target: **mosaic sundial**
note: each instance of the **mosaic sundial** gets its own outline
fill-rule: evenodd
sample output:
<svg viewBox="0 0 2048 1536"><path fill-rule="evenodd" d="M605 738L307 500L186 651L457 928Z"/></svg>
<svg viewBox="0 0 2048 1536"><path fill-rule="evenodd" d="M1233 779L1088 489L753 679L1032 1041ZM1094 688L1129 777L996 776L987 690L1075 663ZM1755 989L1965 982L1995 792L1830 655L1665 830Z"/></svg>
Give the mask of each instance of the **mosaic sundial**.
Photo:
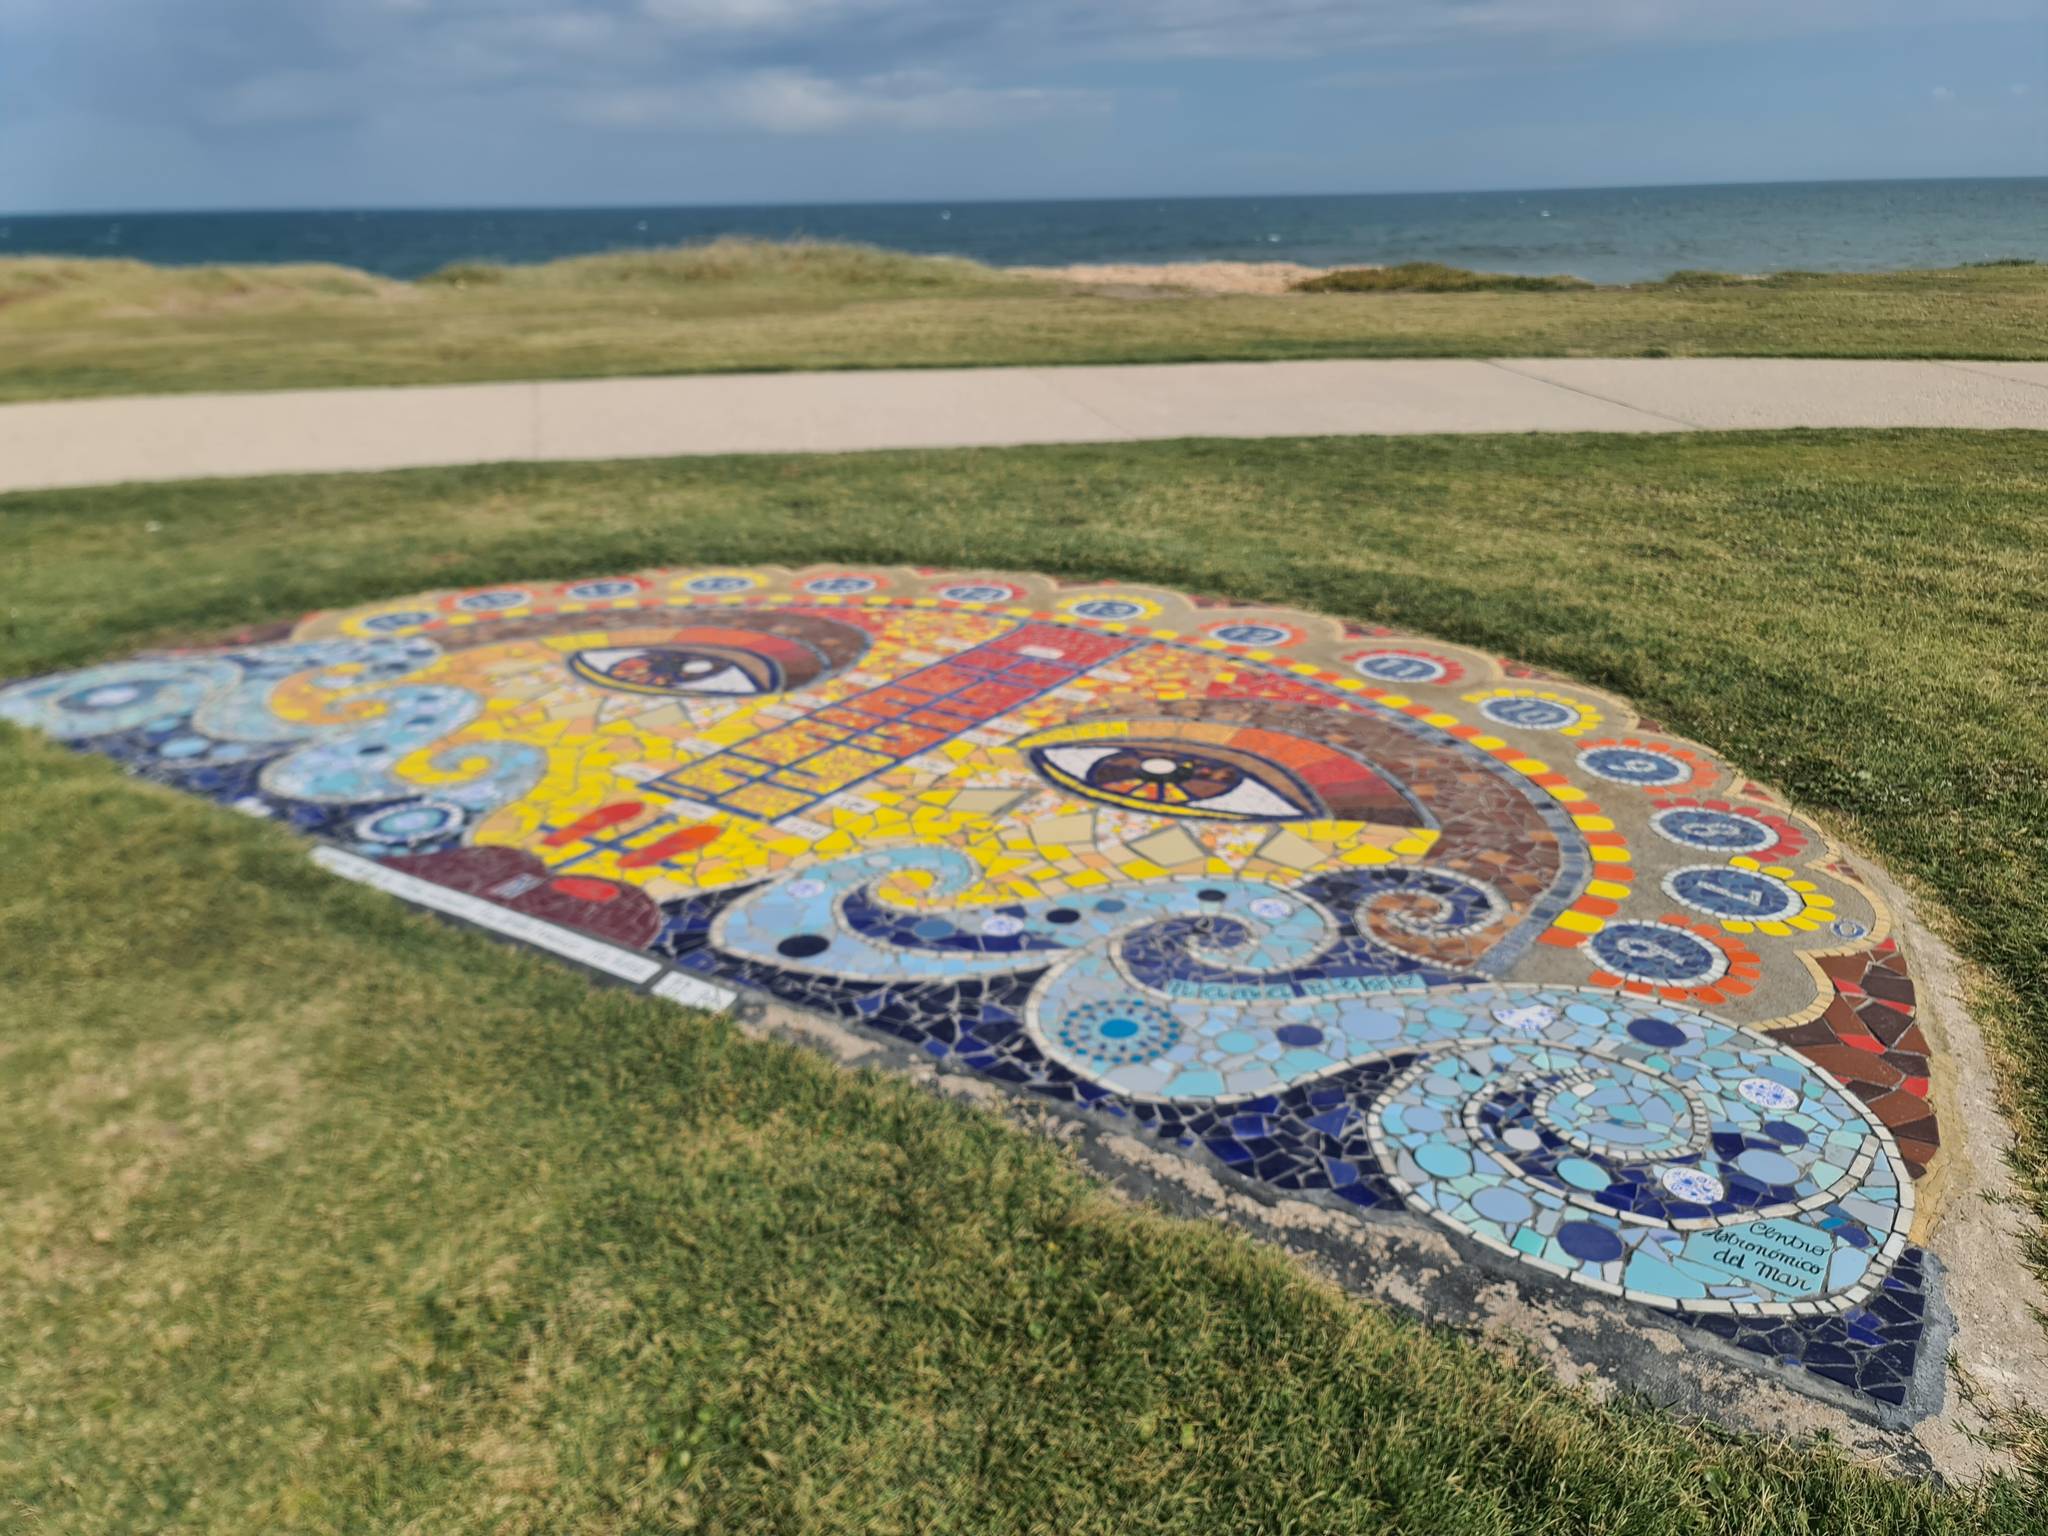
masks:
<svg viewBox="0 0 2048 1536"><path fill-rule="evenodd" d="M434 594L308 617L285 634L211 650L153 654L0 689L0 714L156 780L311 833L329 865L683 1002L760 994L1137 1133L1239 1179L1376 1221L1424 1222L1479 1268L1610 1297L1745 1352L1758 1368L1897 1418L1939 1378L1929 1258L1915 1240L1915 1184L1939 1155L1928 1048L1886 906L1818 831L1702 749L1661 734L1612 698L1467 650L1289 611L1003 574L825 568L670 571Z"/></svg>

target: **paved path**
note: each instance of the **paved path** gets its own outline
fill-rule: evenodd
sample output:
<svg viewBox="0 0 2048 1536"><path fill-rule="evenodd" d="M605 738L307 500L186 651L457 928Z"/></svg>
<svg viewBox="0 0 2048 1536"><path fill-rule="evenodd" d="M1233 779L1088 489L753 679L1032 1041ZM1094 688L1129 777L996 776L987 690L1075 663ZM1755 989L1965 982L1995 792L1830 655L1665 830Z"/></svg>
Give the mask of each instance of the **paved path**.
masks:
<svg viewBox="0 0 2048 1536"><path fill-rule="evenodd" d="M123 398L0 406L0 491L124 481L520 461L1118 441L1191 437L1572 431L1641 432L1752 428L1929 426L2048 429L2048 363L1692 359L1339 361L771 374Z"/></svg>

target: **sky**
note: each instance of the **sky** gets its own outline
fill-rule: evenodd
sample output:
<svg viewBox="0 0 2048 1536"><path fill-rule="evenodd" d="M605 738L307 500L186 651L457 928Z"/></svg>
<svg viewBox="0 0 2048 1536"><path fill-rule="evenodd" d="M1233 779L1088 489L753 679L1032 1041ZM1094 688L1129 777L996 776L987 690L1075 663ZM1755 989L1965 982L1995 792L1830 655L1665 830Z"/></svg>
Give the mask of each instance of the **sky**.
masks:
<svg viewBox="0 0 2048 1536"><path fill-rule="evenodd" d="M2048 0L74 0L71 0L0 0L0 209L14 212L218 208L707 204L1360 192L2048 173Z"/></svg>

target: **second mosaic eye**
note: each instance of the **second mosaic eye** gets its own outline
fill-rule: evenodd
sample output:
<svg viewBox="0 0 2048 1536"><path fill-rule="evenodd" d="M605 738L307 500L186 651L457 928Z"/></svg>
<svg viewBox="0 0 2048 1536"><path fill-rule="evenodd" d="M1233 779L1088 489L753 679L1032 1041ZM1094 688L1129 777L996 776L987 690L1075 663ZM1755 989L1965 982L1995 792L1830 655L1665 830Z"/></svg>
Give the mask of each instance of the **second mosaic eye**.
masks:
<svg viewBox="0 0 2048 1536"><path fill-rule="evenodd" d="M813 614L740 611L721 616L719 622L614 633L612 645L575 650L566 658L570 672L583 681L608 689L634 693L736 699L799 690L853 663L867 647L868 637L858 628ZM580 612L568 620L579 627L591 621Z"/></svg>
<svg viewBox="0 0 2048 1536"><path fill-rule="evenodd" d="M1320 814L1311 797L1280 770L1239 753L1210 749L1196 750L1180 743L1129 741L1110 746L1100 744L1048 746L1031 754L1037 770L1057 786L1114 803L1166 813L1245 819L1300 819Z"/></svg>

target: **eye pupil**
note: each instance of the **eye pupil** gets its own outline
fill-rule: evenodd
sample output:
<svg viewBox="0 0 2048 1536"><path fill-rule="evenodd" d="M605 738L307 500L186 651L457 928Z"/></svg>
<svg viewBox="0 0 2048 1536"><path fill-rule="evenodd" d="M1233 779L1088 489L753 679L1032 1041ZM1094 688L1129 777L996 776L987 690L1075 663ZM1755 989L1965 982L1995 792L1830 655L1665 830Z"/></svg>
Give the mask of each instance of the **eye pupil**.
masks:
<svg viewBox="0 0 2048 1536"><path fill-rule="evenodd" d="M1150 775L1161 777L1171 774L1179 765L1174 759L1157 756L1144 758L1138 765L1140 770Z"/></svg>

